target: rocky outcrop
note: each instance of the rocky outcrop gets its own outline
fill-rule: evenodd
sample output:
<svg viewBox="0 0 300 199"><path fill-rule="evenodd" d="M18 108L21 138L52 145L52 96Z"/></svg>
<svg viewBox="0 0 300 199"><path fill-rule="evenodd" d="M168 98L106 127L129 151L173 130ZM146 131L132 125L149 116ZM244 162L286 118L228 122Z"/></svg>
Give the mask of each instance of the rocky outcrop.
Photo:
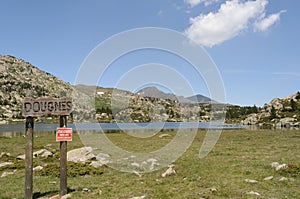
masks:
<svg viewBox="0 0 300 199"><path fill-rule="evenodd" d="M300 116L299 112L300 108L300 94L298 91L297 93L290 96L285 97L281 98L276 98L267 103L262 107L258 113L254 114L250 114L241 122L245 125L262 125L266 124L271 125L277 128L287 128L294 127L299 128L300 126Z"/></svg>
<svg viewBox="0 0 300 199"><path fill-rule="evenodd" d="M92 147L83 147L81 148L75 149L67 152L67 161L76 162L80 162L85 163L89 161L97 159L96 158L96 157L92 152Z"/></svg>

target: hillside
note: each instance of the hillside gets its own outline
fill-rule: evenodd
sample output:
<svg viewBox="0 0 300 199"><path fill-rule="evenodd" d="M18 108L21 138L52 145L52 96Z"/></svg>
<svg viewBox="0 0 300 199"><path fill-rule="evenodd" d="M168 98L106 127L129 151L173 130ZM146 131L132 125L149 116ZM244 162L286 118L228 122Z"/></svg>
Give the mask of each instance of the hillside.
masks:
<svg viewBox="0 0 300 199"><path fill-rule="evenodd" d="M41 96L59 97L61 91L67 92L69 96L72 91L72 86L69 84L46 72L44 72L29 63L11 56L0 56L0 106L0 120L4 120L8 118L21 118L21 104L24 97L25 97L28 90L32 90L32 97L43 97Z"/></svg>
<svg viewBox="0 0 300 199"><path fill-rule="evenodd" d="M138 122L161 121L208 121L211 115L209 104L204 104L200 109L196 104L192 105L188 105L178 103L174 94L167 94L170 98L159 96L154 97L148 96L144 97L130 92L117 89L94 86L79 85L73 86L50 74L41 70L27 62L11 56L0 56L0 82L1 86L0 93L0 123L12 122L24 119L21 112L22 99L27 95L28 90L32 91L31 97L37 98L45 96L50 97L60 97L61 90L66 92L68 97L73 97L73 110L72 118L76 121L123 122Z"/></svg>
<svg viewBox="0 0 300 199"><path fill-rule="evenodd" d="M248 125L269 125L279 127L300 127L300 92L298 92L292 95L280 98L276 98L267 103L256 113L251 114L246 117L242 122L243 124Z"/></svg>

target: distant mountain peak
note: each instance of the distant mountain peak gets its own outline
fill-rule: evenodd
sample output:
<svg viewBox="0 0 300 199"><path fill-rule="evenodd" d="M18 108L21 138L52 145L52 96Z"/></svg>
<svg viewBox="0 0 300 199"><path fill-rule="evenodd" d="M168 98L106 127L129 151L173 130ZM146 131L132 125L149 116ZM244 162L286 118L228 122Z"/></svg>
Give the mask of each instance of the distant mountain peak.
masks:
<svg viewBox="0 0 300 199"><path fill-rule="evenodd" d="M178 96L174 94L170 93L166 93L160 90L156 87L155 86L151 86L142 89L135 93L143 97L152 97L156 98L167 99L180 102L181 103L186 103L184 104L193 103L209 103L213 101L209 98L205 96L199 94L192 96L188 97Z"/></svg>

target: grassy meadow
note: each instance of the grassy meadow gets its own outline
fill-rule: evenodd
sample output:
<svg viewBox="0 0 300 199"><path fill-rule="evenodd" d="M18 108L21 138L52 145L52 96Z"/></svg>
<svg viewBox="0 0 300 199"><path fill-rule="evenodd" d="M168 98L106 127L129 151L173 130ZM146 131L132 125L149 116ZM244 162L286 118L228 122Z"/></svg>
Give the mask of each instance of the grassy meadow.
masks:
<svg viewBox="0 0 300 199"><path fill-rule="evenodd" d="M162 178L161 174L167 169L165 168L139 176L135 174L120 172L105 166L96 170L85 165L69 164L69 171L73 172L68 179L68 188L73 198L130 198L140 196L147 198L243 198L300 198L300 131L292 130L245 130L224 130L214 149L209 155L202 159L198 157L199 150L206 132L205 130L199 130L190 148L174 163L176 174ZM24 198L24 161L16 161L16 155L24 154L25 138L21 137L0 137L0 152L9 152L12 157L1 157L0 162L11 161L16 164L0 167L0 175L5 171L12 171L16 169L15 174L0 178L0 198ZM35 137L34 151L45 148L50 149L56 153L55 157L45 159L39 158L34 158L34 166L52 165L53 170L46 172L38 172L34 174L33 188L34 198L47 198L59 193L59 178L57 174L59 151L59 143L55 142L55 135ZM172 136L160 138L159 134L166 134L175 135L176 131L165 131L145 140L141 138L131 138L122 133L108 133L107 136L117 145L127 150L137 151L141 150L140 143L150 151L167 143L171 140ZM79 137L75 134L73 141L68 143L68 150L83 147ZM277 171L269 165L273 162L286 163L290 167L282 171ZM87 170L87 175L74 175L81 170ZM256 180L256 183L245 182L246 179ZM273 176L272 180L263 180L269 176ZM260 194L260 196L248 193L252 191ZM279 181L283 177L287 177L286 181ZM89 190L84 192L84 187Z"/></svg>

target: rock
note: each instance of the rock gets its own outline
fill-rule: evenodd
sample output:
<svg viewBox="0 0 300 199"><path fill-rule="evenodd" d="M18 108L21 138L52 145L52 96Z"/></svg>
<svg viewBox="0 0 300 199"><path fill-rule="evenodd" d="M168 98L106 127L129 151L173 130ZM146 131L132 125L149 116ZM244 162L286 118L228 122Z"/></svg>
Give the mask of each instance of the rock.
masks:
<svg viewBox="0 0 300 199"><path fill-rule="evenodd" d="M9 175L13 175L16 171L15 169L13 172L3 172L1 176L0 177L1 178L5 177Z"/></svg>
<svg viewBox="0 0 300 199"><path fill-rule="evenodd" d="M211 192L216 192L218 190L214 187L213 187L209 189Z"/></svg>
<svg viewBox="0 0 300 199"><path fill-rule="evenodd" d="M144 196L140 196L129 198L130 199L143 199L147 196L142 195Z"/></svg>
<svg viewBox="0 0 300 199"><path fill-rule="evenodd" d="M11 157L11 154L10 153L2 152L1 152L0 156L0 160L2 157Z"/></svg>
<svg viewBox="0 0 300 199"><path fill-rule="evenodd" d="M170 135L168 134L163 134L159 135L159 138L170 137Z"/></svg>
<svg viewBox="0 0 300 199"><path fill-rule="evenodd" d="M96 158L94 154L92 154L92 147L84 147L76 149L67 152L67 161L76 162L82 162L84 163L93 160L97 159Z"/></svg>
<svg viewBox="0 0 300 199"><path fill-rule="evenodd" d="M33 168L33 172L39 171L43 169L43 167L41 166L37 166Z"/></svg>
<svg viewBox="0 0 300 199"><path fill-rule="evenodd" d="M40 149L42 150L39 150L33 153L33 158L40 157L46 158L54 156L53 155L53 153L45 149ZM25 160L25 154L17 156L17 159L21 160Z"/></svg>
<svg viewBox="0 0 300 199"><path fill-rule="evenodd" d="M96 156L96 160L99 162L104 165L104 164L108 164L109 162L110 155L104 153L100 153Z"/></svg>
<svg viewBox="0 0 300 199"><path fill-rule="evenodd" d="M252 183L258 183L258 181L257 180L249 179L245 179L245 182Z"/></svg>
<svg viewBox="0 0 300 199"><path fill-rule="evenodd" d="M277 162L272 162L271 165L271 167L275 168L279 166L280 164Z"/></svg>
<svg viewBox="0 0 300 199"><path fill-rule="evenodd" d="M141 174L137 171L134 170L133 173L140 177L142 177L142 174Z"/></svg>
<svg viewBox="0 0 300 199"><path fill-rule="evenodd" d="M42 155L41 153L41 157L44 158L53 157L53 153L47 150L46 149Z"/></svg>
<svg viewBox="0 0 300 199"><path fill-rule="evenodd" d="M53 196L48 199L67 199L72 197L72 195L71 194L67 194L61 197L60 197L59 193L58 195Z"/></svg>
<svg viewBox="0 0 300 199"><path fill-rule="evenodd" d="M89 164L92 166L96 168L99 168L103 166L105 164L103 164L99 161L93 161Z"/></svg>
<svg viewBox="0 0 300 199"><path fill-rule="evenodd" d="M281 164L276 167L276 171L280 171L281 170L289 168L288 167L288 165L286 164Z"/></svg>
<svg viewBox="0 0 300 199"><path fill-rule="evenodd" d="M12 165L14 163L10 162L2 162L4 163L0 163L0 167L3 167L8 165Z"/></svg>
<svg viewBox="0 0 300 199"><path fill-rule="evenodd" d="M134 162L130 164L133 166L138 167L141 165L135 162Z"/></svg>
<svg viewBox="0 0 300 199"><path fill-rule="evenodd" d="M276 125L276 127L281 128L279 127L283 127L287 128L291 127L295 125L294 122L297 120L294 118L287 117L285 118L280 119L280 120Z"/></svg>
<svg viewBox="0 0 300 199"><path fill-rule="evenodd" d="M271 180L275 177L271 176L267 176L269 177L266 177L262 180L269 181L267 180Z"/></svg>
<svg viewBox="0 0 300 199"><path fill-rule="evenodd" d="M254 114L250 114L242 123L245 125L252 125L257 124L258 120L257 114L253 113Z"/></svg>
<svg viewBox="0 0 300 199"><path fill-rule="evenodd" d="M17 156L17 159L20 160L25 160L25 154Z"/></svg>
<svg viewBox="0 0 300 199"><path fill-rule="evenodd" d="M33 158L41 156L43 154L47 151L49 150L44 149L40 149L42 150L39 150L33 153L33 157L35 157Z"/></svg>
<svg viewBox="0 0 300 199"><path fill-rule="evenodd" d="M161 175L163 178L170 175L176 174L176 171L173 169L174 165L169 165L169 168L162 174Z"/></svg>
<svg viewBox="0 0 300 199"><path fill-rule="evenodd" d="M260 196L262 194L258 194L260 193L254 191L251 191L246 193L248 195L253 195Z"/></svg>
<svg viewBox="0 0 300 199"><path fill-rule="evenodd" d="M279 182L288 181L288 178L284 177L281 177L279 180Z"/></svg>
<svg viewBox="0 0 300 199"><path fill-rule="evenodd" d="M83 188L82 191L82 192L87 193L91 192L91 190L87 188Z"/></svg>
<svg viewBox="0 0 300 199"><path fill-rule="evenodd" d="M149 168L150 171L154 170L156 165L157 167L159 164L160 163L156 163L159 161L157 159L151 158L146 161L151 163L151 164Z"/></svg>

